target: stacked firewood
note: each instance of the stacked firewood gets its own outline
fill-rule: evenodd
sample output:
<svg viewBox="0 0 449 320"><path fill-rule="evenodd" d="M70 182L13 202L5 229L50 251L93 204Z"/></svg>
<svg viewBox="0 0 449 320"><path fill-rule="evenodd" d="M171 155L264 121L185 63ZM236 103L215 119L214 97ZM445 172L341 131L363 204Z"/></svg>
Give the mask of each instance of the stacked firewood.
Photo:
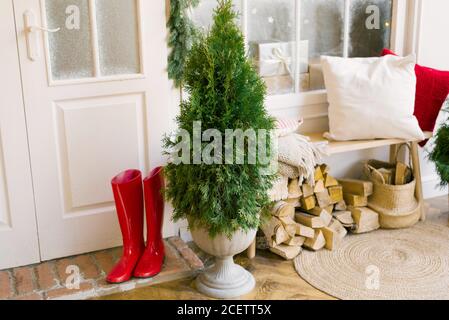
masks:
<svg viewBox="0 0 449 320"><path fill-rule="evenodd" d="M329 167L324 164L315 168L314 183L310 184L306 182L300 185L298 179L289 180L288 188L289 194L288 199L275 203L272 209L272 215L269 221L263 224L261 228L265 237L270 250L286 259L291 259L295 257L301 252L303 247L315 251L325 248L331 250L336 249L349 230L355 233L367 232L378 228L378 217L376 213L366 207L367 203L367 197L372 193L373 187L371 182L356 180L337 180L329 174Z"/></svg>
<svg viewBox="0 0 449 320"><path fill-rule="evenodd" d="M337 182L343 187L344 193L344 200L351 212L351 215L355 223L354 227L351 231L354 233L366 233L378 229L380 226L378 213L368 208L368 198L373 192L373 183L369 181L356 180L350 179L341 179Z"/></svg>

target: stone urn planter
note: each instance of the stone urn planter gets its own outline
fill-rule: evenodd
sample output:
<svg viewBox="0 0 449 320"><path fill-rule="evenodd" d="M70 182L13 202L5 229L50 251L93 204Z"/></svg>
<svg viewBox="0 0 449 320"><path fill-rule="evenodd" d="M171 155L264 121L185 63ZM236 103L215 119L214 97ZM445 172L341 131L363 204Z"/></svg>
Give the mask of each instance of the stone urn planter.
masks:
<svg viewBox="0 0 449 320"><path fill-rule="evenodd" d="M204 294L214 298L232 298L240 296L252 291L255 286L255 280L251 273L250 273L242 267L234 263L233 256L242 252L247 249L255 237L257 230L253 230L246 232L240 230L234 233L231 239L223 235L218 235L214 238L210 237L208 231L202 228L193 228L191 231L194 242L205 252L215 257L215 264L210 267L197 277L196 282L197 290Z"/></svg>

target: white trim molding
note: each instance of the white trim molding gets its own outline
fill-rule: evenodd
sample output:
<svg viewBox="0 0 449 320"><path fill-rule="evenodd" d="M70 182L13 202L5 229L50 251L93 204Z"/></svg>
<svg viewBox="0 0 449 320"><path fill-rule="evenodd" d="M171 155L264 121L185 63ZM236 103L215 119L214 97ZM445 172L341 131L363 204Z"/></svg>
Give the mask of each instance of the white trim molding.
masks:
<svg viewBox="0 0 449 320"><path fill-rule="evenodd" d="M423 188L424 198L427 199L443 196L447 195L448 193L448 188L443 188L439 187L440 179L437 174L432 174L422 177L422 182Z"/></svg>

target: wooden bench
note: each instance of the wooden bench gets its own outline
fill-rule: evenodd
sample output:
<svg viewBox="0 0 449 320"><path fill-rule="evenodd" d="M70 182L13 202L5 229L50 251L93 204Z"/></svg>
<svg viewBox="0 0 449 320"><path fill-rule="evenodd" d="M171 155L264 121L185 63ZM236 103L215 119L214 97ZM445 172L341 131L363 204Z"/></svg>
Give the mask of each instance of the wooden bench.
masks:
<svg viewBox="0 0 449 320"><path fill-rule="evenodd" d="M309 136L312 142L321 143L327 143L327 154L330 156L336 154L369 149L387 146L390 146L390 162L394 162L397 149L401 144L408 143L411 147L411 155L414 176L416 180L416 186L415 195L420 205L421 215L421 219L423 222L426 218L426 213L424 209L424 200L422 186L418 148L419 141L410 141L399 139L384 139L368 140L346 141L328 141L323 137L323 133L304 134ZM255 240L247 250L247 256L251 259L255 257L256 249L256 243ZM433 134L430 132L424 132L426 139L431 138Z"/></svg>

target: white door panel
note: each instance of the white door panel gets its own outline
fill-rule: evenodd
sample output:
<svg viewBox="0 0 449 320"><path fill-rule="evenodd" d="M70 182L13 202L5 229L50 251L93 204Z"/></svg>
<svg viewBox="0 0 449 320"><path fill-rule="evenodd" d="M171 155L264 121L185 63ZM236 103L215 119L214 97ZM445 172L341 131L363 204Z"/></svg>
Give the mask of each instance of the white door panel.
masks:
<svg viewBox="0 0 449 320"><path fill-rule="evenodd" d="M172 115L170 110L169 83L166 75L165 4L160 1L112 0L41 0L14 0L25 101L41 253L44 260L120 245L121 241L109 180L120 171L129 168L137 168L146 174L151 167L162 164L161 141L162 134L168 130ZM22 15L27 10L36 14L36 24L49 29L62 28L57 33L38 32L38 46L41 51L40 57L32 62L28 56ZM73 5L78 6L80 29L67 29L66 20L74 10Z"/></svg>
<svg viewBox="0 0 449 320"><path fill-rule="evenodd" d="M11 1L0 1L0 38L2 42L0 53L0 68L1 72L0 85L1 89L0 100L0 269L14 267L39 262L39 253L31 177L24 112L22 97L19 63L17 56L17 41L15 31L13 8Z"/></svg>

